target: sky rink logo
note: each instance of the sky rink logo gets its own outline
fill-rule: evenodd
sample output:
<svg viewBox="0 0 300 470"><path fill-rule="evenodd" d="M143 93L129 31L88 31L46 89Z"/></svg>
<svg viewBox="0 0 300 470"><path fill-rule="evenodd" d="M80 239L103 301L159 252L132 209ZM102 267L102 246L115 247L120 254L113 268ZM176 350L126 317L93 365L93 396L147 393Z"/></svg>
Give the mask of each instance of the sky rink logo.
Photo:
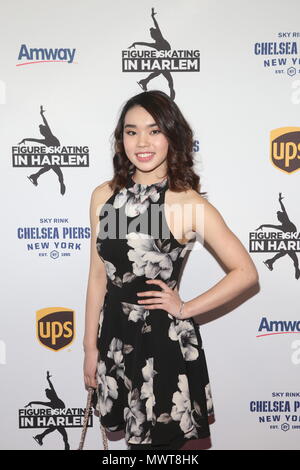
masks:
<svg viewBox="0 0 300 470"><path fill-rule="evenodd" d="M16 64L16 66L30 65L39 63L52 62L61 62L71 64L78 63L74 61L76 49L64 48L29 48L26 44L22 44L19 51L18 58L19 63Z"/></svg>
<svg viewBox="0 0 300 470"><path fill-rule="evenodd" d="M91 231L89 226L84 227L76 224L71 224L68 217L41 217L36 224L33 220L30 224L16 227L16 239L21 242L28 253L33 253L40 257L47 257L54 261L61 258L69 257L76 253L80 253L86 240L89 240Z"/></svg>
<svg viewBox="0 0 300 470"><path fill-rule="evenodd" d="M292 77L300 73L299 63L300 64L298 45L298 41L300 36L300 31L283 32L281 31L272 36L265 39L267 40L260 42L256 42L253 47L253 52L256 57L258 57L263 68L271 71L278 76L288 76Z"/></svg>
<svg viewBox="0 0 300 470"><path fill-rule="evenodd" d="M285 392L279 391L281 392L272 392L270 397L265 397L269 399L250 400L249 405L249 412L255 419L257 424L268 428L271 432L290 431L299 432L300 428L300 403L299 399L300 393L299 391L291 392L289 391Z"/></svg>

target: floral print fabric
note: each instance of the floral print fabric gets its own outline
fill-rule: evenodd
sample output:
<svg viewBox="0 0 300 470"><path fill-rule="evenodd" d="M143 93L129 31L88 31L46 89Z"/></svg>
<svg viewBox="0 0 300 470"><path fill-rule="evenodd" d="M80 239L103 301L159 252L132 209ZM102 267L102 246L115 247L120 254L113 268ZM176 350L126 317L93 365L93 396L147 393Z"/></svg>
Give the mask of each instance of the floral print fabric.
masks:
<svg viewBox="0 0 300 470"><path fill-rule="evenodd" d="M150 231L146 232L128 230L123 237L107 237L101 233L107 213L103 206L100 215L100 230L96 242L97 251L105 265L107 277L107 290L100 316L97 343L99 352L97 372L98 388L98 399L95 407L100 413L101 424L110 431L124 430L126 442L130 448L176 449L190 439L197 439L209 436L208 417L214 413L206 361L198 324L192 319L180 320L161 309L147 309L147 304L138 304L137 291L161 290L158 285L144 283L148 279L160 279L173 289L177 284L183 261L187 252L187 246L178 242L170 231L168 238L154 238ZM137 184L129 175L127 185L107 201L115 211L116 221L122 215L129 225L137 217L148 216L152 204L163 205L168 182L167 178L158 183L147 185ZM163 211L159 229L169 230ZM112 222L112 218L105 221L108 226Z"/></svg>

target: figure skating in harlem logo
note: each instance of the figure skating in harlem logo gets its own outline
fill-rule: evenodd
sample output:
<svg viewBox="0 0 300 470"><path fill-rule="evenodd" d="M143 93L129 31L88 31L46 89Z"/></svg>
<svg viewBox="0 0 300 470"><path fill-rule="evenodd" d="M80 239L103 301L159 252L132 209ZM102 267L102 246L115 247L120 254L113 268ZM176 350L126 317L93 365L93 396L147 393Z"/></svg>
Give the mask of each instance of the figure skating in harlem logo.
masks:
<svg viewBox="0 0 300 470"><path fill-rule="evenodd" d="M60 146L59 140L54 136L46 119L44 115L45 111L41 105L40 110L40 114L43 120L44 124L39 125L40 134L45 137L43 139L31 138L24 138L19 144L23 144L26 142L36 142L44 145L47 147L51 147ZM34 174L31 174L28 178L36 187L38 184L37 180L42 174L52 169L57 175L60 183L60 189L62 196L65 192L65 186L63 178L63 174L59 166L56 164L53 165L45 164L41 170Z"/></svg>
<svg viewBox="0 0 300 470"><path fill-rule="evenodd" d="M65 405L63 401L58 397L56 392L50 379L51 376L48 370L47 372L47 377L48 383L50 388L45 388L45 394L49 400L48 402L38 401L32 401L25 405L25 408L34 404L37 405L43 405L50 408L55 409L62 410L60 409L65 409ZM68 441L68 437L64 427L60 426L50 425L43 433L37 434L33 437L39 445L43 445L43 440L46 435L57 430L62 436L65 446L65 450L69 450L70 448Z"/></svg>
<svg viewBox="0 0 300 470"><path fill-rule="evenodd" d="M263 261L263 262L270 271L273 271L273 266L277 260L287 255L292 260L294 267L295 278L299 280L300 274L299 263L297 254L300 250L300 235L295 224L290 219L282 201L283 199L282 193L279 193L279 197L278 200L282 211L277 210L277 218L280 224L275 224L265 223L256 228L254 232L250 232L249 241L249 251L257 253L263 252L266 253L275 253L273 256ZM264 228L274 229L277 231L261 232Z"/></svg>
<svg viewBox="0 0 300 470"><path fill-rule="evenodd" d="M40 114L44 124L39 124L39 130L43 138L27 137L22 139L17 146L12 146L12 159L13 167L17 167L21 168L28 167L41 167L41 169L27 176L33 185L38 186L38 180L42 174L51 170L57 175L60 186L60 192L63 196L67 192L61 167L89 167L89 148L86 146L61 146L59 139L53 133L45 116L45 110L41 104L40 109ZM40 145L25 146L26 142L33 142Z"/></svg>
<svg viewBox="0 0 300 470"><path fill-rule="evenodd" d="M147 77L143 78L137 82L143 91L148 91L147 85L150 81L161 75L166 79L169 89L171 99L175 100L175 93L173 80L171 72L200 72L200 50L171 50L170 44L165 38L155 17L157 14L152 7L151 15L154 25L149 31L153 42L137 41L133 42L127 49L122 51L122 72L137 72L150 73ZM135 46L143 46L151 49L135 50Z"/></svg>
<svg viewBox="0 0 300 470"><path fill-rule="evenodd" d="M146 46L154 49L158 51L168 51L172 49L168 41L164 38L160 29L158 23L155 18L156 13L152 7L151 16L155 27L150 28L150 34L154 42L150 43L144 42L135 42L128 48L131 49L137 45ZM147 91L147 86L148 82L161 74L165 77L168 83L170 94L171 99L174 100L175 96L172 74L167 70L158 71L158 70L153 72L147 77L137 82L139 84L143 91Z"/></svg>
<svg viewBox="0 0 300 470"><path fill-rule="evenodd" d="M83 408L67 408L62 400L57 393L50 378L52 377L48 370L46 376L49 386L50 387L45 389L45 393L48 401L37 400L31 401L21 409L19 409L19 429L28 429L45 428L44 432L38 433L33 435L33 438L38 445L43 446L46 436L54 431L58 431L62 438L64 446L64 450L70 450L70 446L68 436L65 428L81 428L83 424L85 409ZM88 422L88 427L93 426L93 414L91 406ZM33 405L38 405L38 407L31 408Z"/></svg>

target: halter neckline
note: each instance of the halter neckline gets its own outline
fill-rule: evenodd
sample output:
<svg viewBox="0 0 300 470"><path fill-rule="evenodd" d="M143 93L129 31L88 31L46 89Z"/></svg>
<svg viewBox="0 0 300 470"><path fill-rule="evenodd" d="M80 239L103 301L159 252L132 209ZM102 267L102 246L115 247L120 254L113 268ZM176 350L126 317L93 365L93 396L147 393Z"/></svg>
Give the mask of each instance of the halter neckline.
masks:
<svg viewBox="0 0 300 470"><path fill-rule="evenodd" d="M149 184L144 184L135 182L132 177L133 176L129 174L128 179L127 187L134 186L139 189L147 189L147 190L155 187L158 191L158 189L163 189L166 185L167 187L168 178L167 176L165 177L161 180L157 182Z"/></svg>

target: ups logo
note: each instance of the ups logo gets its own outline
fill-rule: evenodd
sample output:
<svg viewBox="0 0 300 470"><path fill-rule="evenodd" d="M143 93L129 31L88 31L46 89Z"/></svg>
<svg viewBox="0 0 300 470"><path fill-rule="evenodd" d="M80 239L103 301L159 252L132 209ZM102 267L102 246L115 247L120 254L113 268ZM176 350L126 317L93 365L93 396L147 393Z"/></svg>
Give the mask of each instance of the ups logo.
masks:
<svg viewBox="0 0 300 470"><path fill-rule="evenodd" d="M75 336L74 311L69 309L57 307L53 307L51 308L47 308L41 309L36 312L36 326L37 338L42 345L52 350L57 351L66 347L71 344Z"/></svg>
<svg viewBox="0 0 300 470"><path fill-rule="evenodd" d="M296 171L300 169L300 127L281 127L283 128L278 128L271 131L270 136L271 146L270 150L271 160L274 166L287 173L291 173Z"/></svg>

